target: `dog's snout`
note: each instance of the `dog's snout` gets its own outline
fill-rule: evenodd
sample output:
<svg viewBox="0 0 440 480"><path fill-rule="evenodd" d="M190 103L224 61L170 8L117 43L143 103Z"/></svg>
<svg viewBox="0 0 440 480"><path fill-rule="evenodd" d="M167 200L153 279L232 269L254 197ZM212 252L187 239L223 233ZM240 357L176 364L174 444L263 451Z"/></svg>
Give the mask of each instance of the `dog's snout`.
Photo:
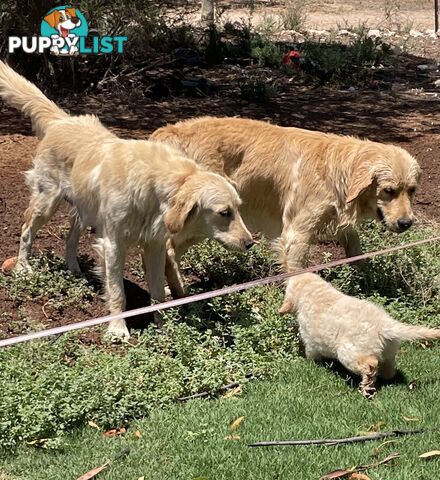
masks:
<svg viewBox="0 0 440 480"><path fill-rule="evenodd" d="M71 17L72 24L73 22L75 25L79 23L80 21L81 20L77 17Z"/></svg>
<svg viewBox="0 0 440 480"><path fill-rule="evenodd" d="M256 242L253 240L249 240L251 241L245 241L245 244L244 245L246 250L249 250Z"/></svg>
<svg viewBox="0 0 440 480"><path fill-rule="evenodd" d="M413 220L409 218L399 218L397 222L399 228L403 231L408 229L412 226L413 222Z"/></svg>

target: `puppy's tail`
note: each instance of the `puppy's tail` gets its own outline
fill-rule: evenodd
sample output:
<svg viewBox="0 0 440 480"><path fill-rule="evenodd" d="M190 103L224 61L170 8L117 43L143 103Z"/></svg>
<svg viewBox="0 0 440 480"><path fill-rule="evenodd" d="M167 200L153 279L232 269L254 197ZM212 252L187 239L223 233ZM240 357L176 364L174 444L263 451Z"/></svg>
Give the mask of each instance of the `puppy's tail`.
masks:
<svg viewBox="0 0 440 480"><path fill-rule="evenodd" d="M395 321L387 328L386 333L386 337L393 340L404 341L427 340L440 340L440 329L430 328L425 326L419 325L411 325L405 324Z"/></svg>
<svg viewBox="0 0 440 480"><path fill-rule="evenodd" d="M34 85L16 72L1 60L0 63L0 95L7 104L21 111L27 116L31 118L33 128L38 138L42 138L49 123L54 120L68 117L68 114L58 107L55 103L50 100Z"/></svg>

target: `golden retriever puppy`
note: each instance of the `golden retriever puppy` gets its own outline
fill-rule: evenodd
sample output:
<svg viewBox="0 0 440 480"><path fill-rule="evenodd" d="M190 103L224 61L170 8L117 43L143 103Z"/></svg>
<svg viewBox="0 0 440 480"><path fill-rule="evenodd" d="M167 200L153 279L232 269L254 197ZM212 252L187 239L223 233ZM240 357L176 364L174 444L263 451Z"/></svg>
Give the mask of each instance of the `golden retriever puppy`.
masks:
<svg viewBox="0 0 440 480"><path fill-rule="evenodd" d="M172 148L152 142L119 139L105 128L96 117L89 115L74 117L70 116L45 97L41 91L0 61L0 95L10 104L30 116L41 141L37 149L33 167L25 176L31 191L31 198L22 229L17 265L17 269L28 270L32 242L37 232L53 215L62 200L67 200L75 207L78 217L76 223L79 231L83 225L95 225L103 264L105 290L111 314L125 310L125 297L123 283L123 269L127 249L135 243L141 246L146 276L152 299L162 302L164 298L164 278L166 255L166 241L172 234L183 241L188 237L214 238L230 248L243 249L253 244L252 239L239 214L240 199L234 187L221 176L204 170L193 161L182 156ZM115 320L109 324L109 334L126 340L129 334L124 320Z"/></svg>
<svg viewBox="0 0 440 480"><path fill-rule="evenodd" d="M336 236L342 244L348 257L360 254L360 242L353 225L367 219L375 219L383 222L388 230L398 233L407 230L414 221L412 202L420 177L420 169L416 160L404 149L392 145L378 143L351 137L277 126L249 119L202 117L181 122L158 129L151 135L150 140L166 143L175 147L198 163L234 181L242 199L241 213L247 226L271 239L279 238L280 259L285 270L291 271L303 266L311 243L324 235Z"/></svg>
<svg viewBox="0 0 440 480"><path fill-rule="evenodd" d="M315 274L307 273L292 277L288 281L284 302L279 312L282 314L296 312L300 335L305 347L306 357L317 361L323 359L335 359L350 371L362 377L360 388L362 394L370 399L375 393L375 383L378 376L387 379L393 378L396 372L395 357L401 341L432 339L440 339L440 329L433 329L423 326L406 325L391 318L384 309L370 302L345 295Z"/></svg>

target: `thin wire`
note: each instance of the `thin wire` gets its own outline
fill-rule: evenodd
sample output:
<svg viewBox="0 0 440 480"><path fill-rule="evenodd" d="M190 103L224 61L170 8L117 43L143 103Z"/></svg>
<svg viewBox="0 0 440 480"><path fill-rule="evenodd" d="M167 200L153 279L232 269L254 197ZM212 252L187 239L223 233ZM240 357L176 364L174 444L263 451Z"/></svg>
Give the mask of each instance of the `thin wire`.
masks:
<svg viewBox="0 0 440 480"><path fill-rule="evenodd" d="M374 257L438 241L440 240L440 236L401 245L367 253L360 255L313 266L293 272L284 273L223 288L157 304L127 311L52 328L38 331L18 336L0 340L0 347L4 347L54 335L62 334L67 332L104 324L118 319L134 317L142 314L155 312L188 304L249 289L261 285L265 285L282 281L294 276L309 272L316 272Z"/></svg>

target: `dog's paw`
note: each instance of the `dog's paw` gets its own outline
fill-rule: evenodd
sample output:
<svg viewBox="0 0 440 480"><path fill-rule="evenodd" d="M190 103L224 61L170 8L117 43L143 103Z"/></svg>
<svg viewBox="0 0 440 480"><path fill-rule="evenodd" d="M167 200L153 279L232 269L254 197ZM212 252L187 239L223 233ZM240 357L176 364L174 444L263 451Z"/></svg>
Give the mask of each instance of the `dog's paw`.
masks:
<svg viewBox="0 0 440 480"><path fill-rule="evenodd" d="M77 261L75 262L67 262L68 269L72 274L77 275L81 275L82 273L82 271Z"/></svg>
<svg viewBox="0 0 440 480"><path fill-rule="evenodd" d="M112 342L112 343L117 342L126 342L130 339L130 334L125 322L125 320L115 320L110 323L108 327L107 331L105 335L106 340Z"/></svg>
<svg viewBox="0 0 440 480"><path fill-rule="evenodd" d="M360 391L361 393L366 399L371 400L374 398L377 392L376 388L371 386L364 386L360 388Z"/></svg>
<svg viewBox="0 0 440 480"><path fill-rule="evenodd" d="M14 272L16 273L23 274L32 273L32 268L29 263L25 261L20 261L18 259L13 269Z"/></svg>

